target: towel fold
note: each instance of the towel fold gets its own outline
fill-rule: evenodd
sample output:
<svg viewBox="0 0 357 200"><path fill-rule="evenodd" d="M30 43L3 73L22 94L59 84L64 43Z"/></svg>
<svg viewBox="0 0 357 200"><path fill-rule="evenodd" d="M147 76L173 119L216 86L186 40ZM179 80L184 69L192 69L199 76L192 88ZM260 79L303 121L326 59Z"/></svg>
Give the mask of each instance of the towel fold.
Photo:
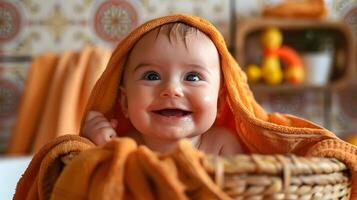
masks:
<svg viewBox="0 0 357 200"><path fill-rule="evenodd" d="M64 92L64 86L68 76L70 76L71 70L77 67L78 57L79 59L79 52L69 51L64 53L59 61L58 66L54 69L56 70L53 77L51 81L51 85L49 89L49 93L46 101L44 105L44 110L41 116L41 120L38 128L33 146L33 150L37 151L46 143L52 139L58 134L58 130L59 126L58 122L60 118L59 113L61 106L72 106L64 102L60 101Z"/></svg>
<svg viewBox="0 0 357 200"><path fill-rule="evenodd" d="M65 135L57 138L45 146L36 154L17 185L14 200L35 199L65 200L70 199L138 199L157 199L161 200L172 199L178 200L195 199L231 199L212 180L205 170L201 161L203 154L197 150L186 140L180 141L175 151L167 154L161 154L153 152L144 146L137 146L133 140L128 138L115 138L103 147L96 147L88 140L76 135ZM62 159L71 156L74 151L79 153L67 161Z"/></svg>
<svg viewBox="0 0 357 200"><path fill-rule="evenodd" d="M88 46L80 51L68 51L58 55L47 53L35 57L32 63L17 117L8 152L10 154L26 154L38 151L44 144L58 136L66 134L79 134L81 123L90 94L95 83L104 70L111 54L111 50L97 47Z"/></svg>
<svg viewBox="0 0 357 200"><path fill-rule="evenodd" d="M17 115L16 123L14 127L12 132L11 139L8 151L9 154L23 154L31 151L31 147L34 141L36 136L36 132L41 120L41 116L44 110L43 104L45 104L47 96L49 92L50 84L59 59L57 55L50 53L45 53L33 59L29 70L28 77L26 82L24 91Z"/></svg>
<svg viewBox="0 0 357 200"><path fill-rule="evenodd" d="M53 187L56 181L62 170L64 165L60 158L72 152L80 152L86 149L91 148L95 146L92 142L85 138L80 137L75 135L65 135L67 136L60 137L50 142L41 148L41 150L37 152L30 163L25 172L20 179L17 185L15 194L13 199L26 200L45 199L49 199Z"/></svg>

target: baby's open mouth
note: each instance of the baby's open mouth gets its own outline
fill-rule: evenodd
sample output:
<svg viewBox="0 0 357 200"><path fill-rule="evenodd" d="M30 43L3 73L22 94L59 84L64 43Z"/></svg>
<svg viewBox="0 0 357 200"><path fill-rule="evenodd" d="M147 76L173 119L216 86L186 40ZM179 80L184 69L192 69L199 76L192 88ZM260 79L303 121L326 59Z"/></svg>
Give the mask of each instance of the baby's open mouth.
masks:
<svg viewBox="0 0 357 200"><path fill-rule="evenodd" d="M191 114L192 112L179 109L161 109L163 110L159 110L153 111L153 112L160 115L168 117L181 117L186 116Z"/></svg>

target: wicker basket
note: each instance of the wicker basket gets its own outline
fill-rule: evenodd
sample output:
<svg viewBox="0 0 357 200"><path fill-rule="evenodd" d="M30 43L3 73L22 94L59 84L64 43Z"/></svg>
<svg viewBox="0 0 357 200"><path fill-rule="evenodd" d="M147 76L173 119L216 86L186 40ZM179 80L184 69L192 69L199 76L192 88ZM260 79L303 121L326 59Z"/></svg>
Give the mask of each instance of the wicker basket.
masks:
<svg viewBox="0 0 357 200"><path fill-rule="evenodd" d="M203 163L206 170L220 187L230 196L234 199L247 199L251 200L266 199L287 199L291 200L300 199L349 199L351 188L351 181L349 172L344 164L336 159L328 158L306 157L299 157L292 155L287 156L279 155L270 156L270 155L239 155L230 157L219 157L207 156Z"/></svg>
<svg viewBox="0 0 357 200"><path fill-rule="evenodd" d="M351 176L345 164L334 158L304 157L300 157L293 155L243 155L225 157L206 155L202 162L204 168L219 187L231 197L234 199L257 200L267 199L276 200L336 200L349 200L351 191ZM68 164L80 152L73 152L61 158L63 164Z"/></svg>

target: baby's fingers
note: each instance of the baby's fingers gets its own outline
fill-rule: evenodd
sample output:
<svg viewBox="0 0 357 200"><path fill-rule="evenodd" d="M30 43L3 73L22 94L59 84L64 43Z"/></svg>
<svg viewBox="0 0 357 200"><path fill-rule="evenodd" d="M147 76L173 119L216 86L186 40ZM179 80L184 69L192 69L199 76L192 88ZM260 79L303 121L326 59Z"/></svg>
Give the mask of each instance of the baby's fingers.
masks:
<svg viewBox="0 0 357 200"><path fill-rule="evenodd" d="M114 137L116 136L116 132L111 127L109 128L104 128L100 130L98 130L98 132L92 136L92 139L97 142L94 142L98 145L103 145L107 143L109 141Z"/></svg>
<svg viewBox="0 0 357 200"><path fill-rule="evenodd" d="M114 137L116 137L116 133L115 128L117 125L117 120L111 120L109 121L102 113L95 111L89 111L86 116L86 117L82 130L82 135L92 140L95 144L99 145L103 145L109 141Z"/></svg>
<svg viewBox="0 0 357 200"><path fill-rule="evenodd" d="M94 119L95 118L100 117L104 117L103 114L97 111L89 111L86 116L85 122L86 121L90 121Z"/></svg>
<svg viewBox="0 0 357 200"><path fill-rule="evenodd" d="M110 123L112 127L112 128L116 129L116 128L118 124L118 120L116 119L112 119L111 118Z"/></svg>

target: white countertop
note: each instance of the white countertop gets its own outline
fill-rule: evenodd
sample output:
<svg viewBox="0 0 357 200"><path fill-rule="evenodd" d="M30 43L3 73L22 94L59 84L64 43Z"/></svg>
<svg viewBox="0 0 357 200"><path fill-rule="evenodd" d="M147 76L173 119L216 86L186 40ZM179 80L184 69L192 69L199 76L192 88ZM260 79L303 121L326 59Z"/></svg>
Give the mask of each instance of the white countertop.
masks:
<svg viewBox="0 0 357 200"><path fill-rule="evenodd" d="M0 155L0 199L5 200L11 200L13 197L15 191L16 185L19 179L27 167L32 158L31 156L21 157L1 157Z"/></svg>

